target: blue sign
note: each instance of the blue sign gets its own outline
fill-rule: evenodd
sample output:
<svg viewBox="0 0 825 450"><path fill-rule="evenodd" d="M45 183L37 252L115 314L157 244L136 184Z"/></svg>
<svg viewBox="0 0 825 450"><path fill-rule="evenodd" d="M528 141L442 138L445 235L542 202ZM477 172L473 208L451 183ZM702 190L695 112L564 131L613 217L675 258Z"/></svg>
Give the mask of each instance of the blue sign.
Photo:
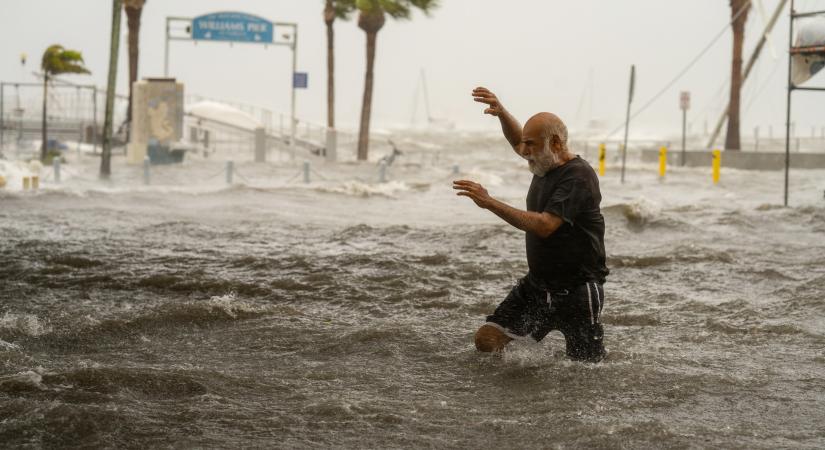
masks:
<svg viewBox="0 0 825 450"><path fill-rule="evenodd" d="M210 40L244 42L273 43L273 23L257 16L236 12L220 12L205 15L194 18L192 22L192 39L199 40Z"/></svg>
<svg viewBox="0 0 825 450"><path fill-rule="evenodd" d="M293 75L293 88L308 88L308 73L304 72L295 72Z"/></svg>

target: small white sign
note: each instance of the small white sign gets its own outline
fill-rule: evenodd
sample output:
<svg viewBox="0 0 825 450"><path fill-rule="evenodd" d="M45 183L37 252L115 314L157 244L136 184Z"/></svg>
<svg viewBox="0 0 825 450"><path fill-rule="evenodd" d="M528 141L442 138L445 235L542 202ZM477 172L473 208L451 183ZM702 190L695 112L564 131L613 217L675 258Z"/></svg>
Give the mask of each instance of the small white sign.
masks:
<svg viewBox="0 0 825 450"><path fill-rule="evenodd" d="M680 94L680 109L683 110L689 110L690 108L690 92L688 91L682 91Z"/></svg>

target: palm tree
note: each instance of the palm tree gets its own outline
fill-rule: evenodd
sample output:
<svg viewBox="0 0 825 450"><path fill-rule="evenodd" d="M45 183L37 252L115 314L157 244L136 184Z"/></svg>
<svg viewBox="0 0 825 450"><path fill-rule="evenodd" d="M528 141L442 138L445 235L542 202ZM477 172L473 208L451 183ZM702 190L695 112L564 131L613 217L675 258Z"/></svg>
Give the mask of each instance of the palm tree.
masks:
<svg viewBox="0 0 825 450"><path fill-rule="evenodd" d="M741 148L740 141L740 93L743 82L742 68L743 58L743 46L745 31L745 25L750 7L751 0L729 0L731 9L733 38L733 54L731 74L730 95L728 110L728 114L727 131L725 145L725 150L738 150Z"/></svg>
<svg viewBox="0 0 825 450"><path fill-rule="evenodd" d="M42 120L42 136L41 153L40 158L45 163L48 151L47 124L47 111L48 85L51 77L62 74L75 73L89 74L90 72L84 65L83 57L79 51L65 49L60 45L55 44L47 48L42 57L41 68L43 72L43 97Z"/></svg>
<svg viewBox="0 0 825 450"><path fill-rule="evenodd" d="M335 128L335 114L334 75L334 35L333 24L336 18L344 20L348 19L350 14L355 8L355 0L325 0L324 19L327 30L327 53L328 75L328 115L328 128Z"/></svg>
<svg viewBox="0 0 825 450"><path fill-rule="evenodd" d="M124 0L124 7L127 19L128 35L129 67L129 96L127 114L127 122L131 125L132 103L133 94L132 87L138 76L139 46L139 38L141 23L142 10L146 0ZM131 126L128 129L131 130Z"/></svg>
<svg viewBox="0 0 825 450"><path fill-rule="evenodd" d="M121 14L123 4L123 0L113 0L112 24L110 40L110 56L108 72L106 104L105 112L100 174L101 178L108 179L111 173L111 149L112 127L116 82L117 64L119 47Z"/></svg>
<svg viewBox="0 0 825 450"><path fill-rule="evenodd" d="M365 83L359 132L358 155L358 160L366 160L368 156L369 133L372 97L377 33L383 26L385 22L385 15L401 20L410 18L413 8L417 8L426 14L437 6L439 0L356 0L356 6L359 10L358 25L367 35L367 64L365 78Z"/></svg>

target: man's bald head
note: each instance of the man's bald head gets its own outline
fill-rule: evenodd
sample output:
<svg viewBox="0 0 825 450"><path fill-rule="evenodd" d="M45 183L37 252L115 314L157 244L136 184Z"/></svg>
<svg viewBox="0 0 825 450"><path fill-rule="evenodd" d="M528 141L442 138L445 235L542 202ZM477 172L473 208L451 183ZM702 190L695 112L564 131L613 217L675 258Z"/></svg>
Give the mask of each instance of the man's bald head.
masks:
<svg viewBox="0 0 825 450"><path fill-rule="evenodd" d="M526 123L523 129L523 134L535 139L549 140L552 147L557 151L567 152L567 144L568 134L566 126L560 118L554 114L547 112L541 112L532 116Z"/></svg>

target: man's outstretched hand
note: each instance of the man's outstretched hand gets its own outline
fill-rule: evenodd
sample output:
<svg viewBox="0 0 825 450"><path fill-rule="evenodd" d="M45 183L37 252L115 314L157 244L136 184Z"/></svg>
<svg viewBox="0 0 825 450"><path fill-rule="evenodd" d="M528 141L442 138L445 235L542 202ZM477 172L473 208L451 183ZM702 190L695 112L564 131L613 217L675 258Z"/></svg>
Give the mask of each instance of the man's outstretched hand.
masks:
<svg viewBox="0 0 825 450"><path fill-rule="evenodd" d="M472 92L472 94L474 101L487 104L489 106L484 111L485 114L489 114L498 117L505 112L505 109L499 101L494 93L483 87L477 87Z"/></svg>
<svg viewBox="0 0 825 450"><path fill-rule="evenodd" d="M468 197L474 201L477 206L484 209L489 209L490 206L493 200L485 188L481 185L472 181L466 180L457 180L453 182L453 189L458 190L457 195Z"/></svg>

